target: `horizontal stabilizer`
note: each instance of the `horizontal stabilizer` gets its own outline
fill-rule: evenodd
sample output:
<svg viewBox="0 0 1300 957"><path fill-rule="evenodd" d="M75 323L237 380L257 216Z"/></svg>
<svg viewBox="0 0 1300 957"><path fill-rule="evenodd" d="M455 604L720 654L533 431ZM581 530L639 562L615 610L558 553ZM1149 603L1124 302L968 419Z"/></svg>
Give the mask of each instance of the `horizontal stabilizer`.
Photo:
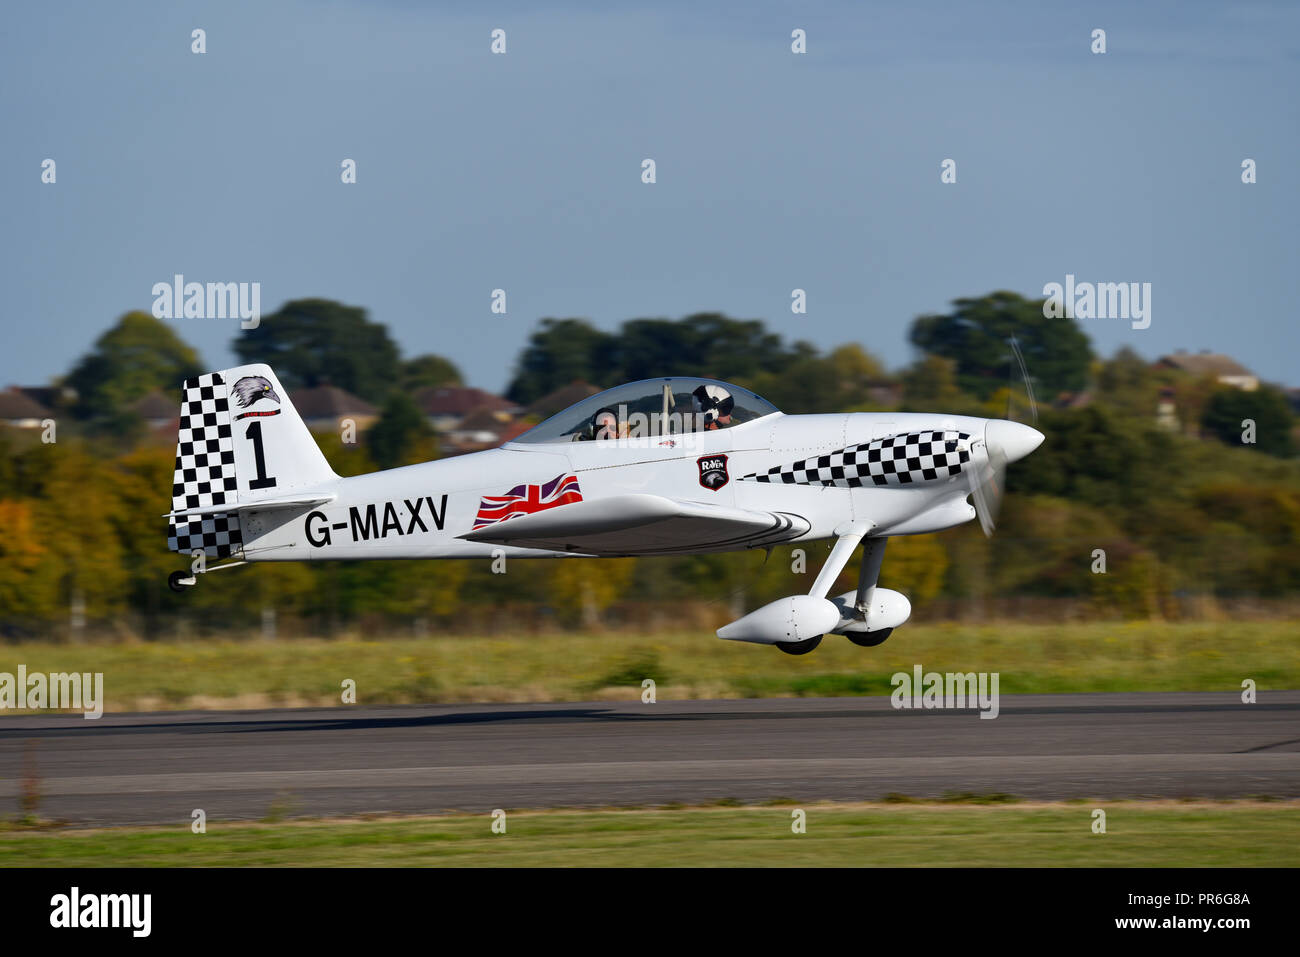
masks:
<svg viewBox="0 0 1300 957"><path fill-rule="evenodd" d="M338 495L332 493L306 496L290 496L271 498L264 498L245 503L233 502L228 504L214 505L192 508L170 512L163 516L167 518L186 518L218 514L231 514L241 511L261 510L299 506L304 507L325 504L336 499Z"/></svg>

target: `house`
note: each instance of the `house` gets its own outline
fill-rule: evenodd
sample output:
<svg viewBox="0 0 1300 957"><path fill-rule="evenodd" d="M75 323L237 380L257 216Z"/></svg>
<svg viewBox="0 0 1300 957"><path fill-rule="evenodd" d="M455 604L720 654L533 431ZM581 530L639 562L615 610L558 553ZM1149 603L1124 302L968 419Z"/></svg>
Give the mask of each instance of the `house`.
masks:
<svg viewBox="0 0 1300 957"><path fill-rule="evenodd" d="M541 420L555 414L603 390L585 381L576 380L536 400L526 408L525 415Z"/></svg>
<svg viewBox="0 0 1300 957"><path fill-rule="evenodd" d="M178 424L180 409L180 402L169 399L156 390L147 394L131 405L131 410L143 420L150 429L175 428Z"/></svg>
<svg viewBox="0 0 1300 957"><path fill-rule="evenodd" d="M902 383L880 380L868 382L866 386L867 397L873 405L888 409L897 409L903 401L903 387Z"/></svg>
<svg viewBox="0 0 1300 957"><path fill-rule="evenodd" d="M446 441L450 447L461 450L494 447L502 441L501 436L514 422L513 417L505 412L484 407L480 407L467 415L452 429L445 433Z"/></svg>
<svg viewBox="0 0 1300 957"><path fill-rule="evenodd" d="M1085 408L1091 405L1094 397L1092 392L1088 390L1078 392L1064 391L1058 394L1052 404L1055 409L1074 410Z"/></svg>
<svg viewBox="0 0 1300 957"><path fill-rule="evenodd" d="M434 430L440 434L449 432L457 427L471 413L483 409L493 412L501 412L512 418L519 410L517 405L502 397L477 388L456 386L429 386L416 391L413 398L416 404L426 416Z"/></svg>
<svg viewBox="0 0 1300 957"><path fill-rule="evenodd" d="M47 409L52 411L59 409L63 404L76 400L76 391L70 387L62 386L13 386L13 390L21 393Z"/></svg>
<svg viewBox="0 0 1300 957"><path fill-rule="evenodd" d="M1231 357L1203 350L1198 353L1189 353L1185 350L1178 350L1175 354L1160 357L1156 363L1157 367L1177 370L1195 377L1211 377L1221 384L1232 386L1245 391L1255 391L1259 386L1259 378Z"/></svg>
<svg viewBox="0 0 1300 957"><path fill-rule="evenodd" d="M517 438L532 427L532 423L527 422L522 419L516 419L503 428L497 437L498 444L508 442Z"/></svg>
<svg viewBox="0 0 1300 957"><path fill-rule="evenodd" d="M1157 402L1156 421L1158 426L1170 432L1178 432L1180 425L1177 414L1175 390L1169 386L1164 386L1160 390Z"/></svg>
<svg viewBox="0 0 1300 957"><path fill-rule="evenodd" d="M42 427L42 422L53 417L52 412L46 407L33 399L18 387L11 387L0 394L0 424L23 429L37 429Z"/></svg>
<svg viewBox="0 0 1300 957"><path fill-rule="evenodd" d="M296 390L291 394L291 401L309 430L339 432L346 421L351 420L358 431L364 431L379 417L379 411L375 406L337 386L324 385Z"/></svg>

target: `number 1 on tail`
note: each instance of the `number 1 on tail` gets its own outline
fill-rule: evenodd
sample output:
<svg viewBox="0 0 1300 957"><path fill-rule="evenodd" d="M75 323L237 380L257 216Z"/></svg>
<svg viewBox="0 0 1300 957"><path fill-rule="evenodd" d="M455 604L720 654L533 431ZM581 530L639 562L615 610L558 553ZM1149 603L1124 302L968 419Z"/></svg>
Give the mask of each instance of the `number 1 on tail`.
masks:
<svg viewBox="0 0 1300 957"><path fill-rule="evenodd" d="M244 435L253 442L257 477L249 483L250 490L257 490L274 487L277 483L275 477L267 477L261 427L260 421L253 421L249 426Z"/></svg>

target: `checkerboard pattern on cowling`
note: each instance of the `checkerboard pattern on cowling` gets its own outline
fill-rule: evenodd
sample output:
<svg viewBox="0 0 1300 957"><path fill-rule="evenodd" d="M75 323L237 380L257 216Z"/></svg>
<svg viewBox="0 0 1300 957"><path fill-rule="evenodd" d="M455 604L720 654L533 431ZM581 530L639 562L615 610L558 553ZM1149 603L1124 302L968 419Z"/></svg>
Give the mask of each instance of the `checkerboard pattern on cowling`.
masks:
<svg viewBox="0 0 1300 957"><path fill-rule="evenodd" d="M958 474L971 457L969 446L970 434L957 431L921 431L894 435L771 469L765 473L754 473L744 476L743 480L771 483L817 485L846 488L869 486L906 485L949 478Z"/></svg>
<svg viewBox="0 0 1300 957"><path fill-rule="evenodd" d="M209 373L184 382L172 497L172 511L236 503L236 482L232 428L229 410L228 388L220 373ZM239 550L242 540L238 514L234 512L175 519L169 526L169 549L189 554L200 547L207 556L225 558Z"/></svg>

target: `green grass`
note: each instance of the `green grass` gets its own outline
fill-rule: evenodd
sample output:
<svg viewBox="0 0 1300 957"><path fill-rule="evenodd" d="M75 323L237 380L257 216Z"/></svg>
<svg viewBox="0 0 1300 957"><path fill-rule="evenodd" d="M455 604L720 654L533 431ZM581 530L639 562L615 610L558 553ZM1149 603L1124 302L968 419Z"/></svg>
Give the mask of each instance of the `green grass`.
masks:
<svg viewBox="0 0 1300 957"><path fill-rule="evenodd" d="M209 821L207 834L192 834L187 821L170 828L121 828L94 830L0 830L0 866L639 866L1132 866L1136 867L1227 866L1300 866L1300 806L1290 802L1267 805L1251 802L1198 803L1080 802L1071 804L977 803L958 797L946 803L899 803L868 805L805 805L807 833L792 834L790 806L683 808L636 810L509 812L506 835L491 834L489 814L397 819L230 824ZM1107 811L1107 834L1092 833L1093 808Z"/></svg>
<svg viewBox="0 0 1300 957"><path fill-rule="evenodd" d="M1300 648L1292 622L1190 623L1119 622L1051 625L907 625L876 649L859 648L841 637L828 636L814 653L794 658L769 647L722 641L710 633L534 635L408 639L199 640L182 642L0 645L0 671L14 671L21 661L32 671L103 671L108 711L339 704L343 679L356 680L358 704L572 700L639 696L641 678L655 678L660 699L889 694L891 674L922 664L928 671L999 671L1001 693L1117 691L1239 691L1243 678L1254 678L1260 690L1300 687Z"/></svg>

